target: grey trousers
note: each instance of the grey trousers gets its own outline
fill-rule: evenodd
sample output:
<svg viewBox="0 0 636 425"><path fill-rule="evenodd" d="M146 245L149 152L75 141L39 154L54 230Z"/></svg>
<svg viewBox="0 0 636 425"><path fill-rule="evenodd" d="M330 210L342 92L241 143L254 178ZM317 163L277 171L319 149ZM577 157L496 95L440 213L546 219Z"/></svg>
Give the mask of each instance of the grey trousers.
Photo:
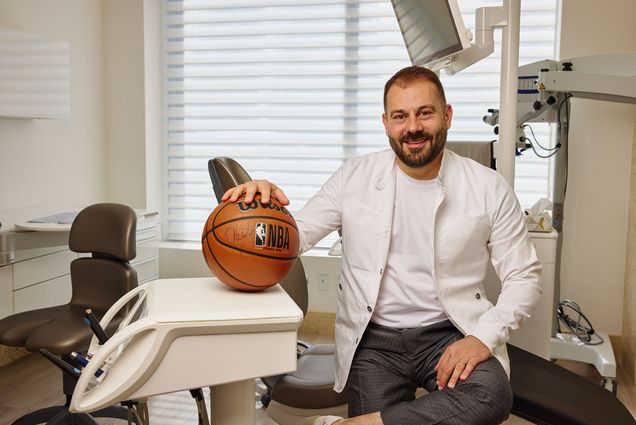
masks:
<svg viewBox="0 0 636 425"><path fill-rule="evenodd" d="M459 381L455 388L436 389L436 374L434 368L447 346L464 337L449 320L422 328L396 329L370 323L361 340L354 357L347 385L349 397L349 417L380 411L384 425L490 425L499 424L508 417L512 404L512 392L508 378L500 362L493 357L478 365L465 381ZM415 394L417 388L424 388L429 393L416 399Z"/></svg>

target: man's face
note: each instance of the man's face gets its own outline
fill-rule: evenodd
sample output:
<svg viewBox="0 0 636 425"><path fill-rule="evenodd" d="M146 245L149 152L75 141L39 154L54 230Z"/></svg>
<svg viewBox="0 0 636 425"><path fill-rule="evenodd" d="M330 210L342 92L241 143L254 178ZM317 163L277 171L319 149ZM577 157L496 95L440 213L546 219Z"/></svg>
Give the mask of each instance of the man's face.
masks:
<svg viewBox="0 0 636 425"><path fill-rule="evenodd" d="M392 148L401 162L409 168L423 168L439 158L445 146L447 131L451 124L452 112L450 105L444 105L436 86L431 82L424 80L418 80L405 87L396 84L391 87L387 93L386 110L382 117L385 130Z"/></svg>

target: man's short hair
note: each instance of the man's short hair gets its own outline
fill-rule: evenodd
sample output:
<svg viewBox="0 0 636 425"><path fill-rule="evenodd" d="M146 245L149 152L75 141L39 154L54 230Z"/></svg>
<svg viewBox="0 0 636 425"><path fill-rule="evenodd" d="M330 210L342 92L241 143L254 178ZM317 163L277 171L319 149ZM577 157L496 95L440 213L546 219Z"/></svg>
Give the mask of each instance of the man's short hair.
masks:
<svg viewBox="0 0 636 425"><path fill-rule="evenodd" d="M408 86L416 81L421 80L429 81L435 85L441 97L444 106L446 105L446 101L444 89L440 80L436 73L429 69L417 66L410 66L400 70L389 79L385 85L383 100L384 109L386 112L387 97L388 91L394 84L404 88Z"/></svg>

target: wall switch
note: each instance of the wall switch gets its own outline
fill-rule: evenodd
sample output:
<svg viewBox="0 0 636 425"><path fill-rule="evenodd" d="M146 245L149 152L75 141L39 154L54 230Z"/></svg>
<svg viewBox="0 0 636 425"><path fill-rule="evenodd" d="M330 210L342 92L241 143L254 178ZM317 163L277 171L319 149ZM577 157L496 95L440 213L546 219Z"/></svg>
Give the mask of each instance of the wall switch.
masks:
<svg viewBox="0 0 636 425"><path fill-rule="evenodd" d="M329 289L329 274L325 273L319 273L318 276L318 286L319 290L324 291L328 291Z"/></svg>

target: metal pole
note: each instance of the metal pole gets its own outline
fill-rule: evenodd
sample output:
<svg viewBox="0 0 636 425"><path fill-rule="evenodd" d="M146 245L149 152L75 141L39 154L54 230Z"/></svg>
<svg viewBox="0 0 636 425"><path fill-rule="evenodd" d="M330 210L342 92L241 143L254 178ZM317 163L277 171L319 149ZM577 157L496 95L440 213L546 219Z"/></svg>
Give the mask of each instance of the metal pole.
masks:
<svg viewBox="0 0 636 425"><path fill-rule="evenodd" d="M499 147L497 161L497 169L514 189L516 141L517 110L518 65L519 61L519 37L520 15L520 0L504 0L504 9L507 14L507 25L502 28L502 46L501 69L499 130Z"/></svg>

